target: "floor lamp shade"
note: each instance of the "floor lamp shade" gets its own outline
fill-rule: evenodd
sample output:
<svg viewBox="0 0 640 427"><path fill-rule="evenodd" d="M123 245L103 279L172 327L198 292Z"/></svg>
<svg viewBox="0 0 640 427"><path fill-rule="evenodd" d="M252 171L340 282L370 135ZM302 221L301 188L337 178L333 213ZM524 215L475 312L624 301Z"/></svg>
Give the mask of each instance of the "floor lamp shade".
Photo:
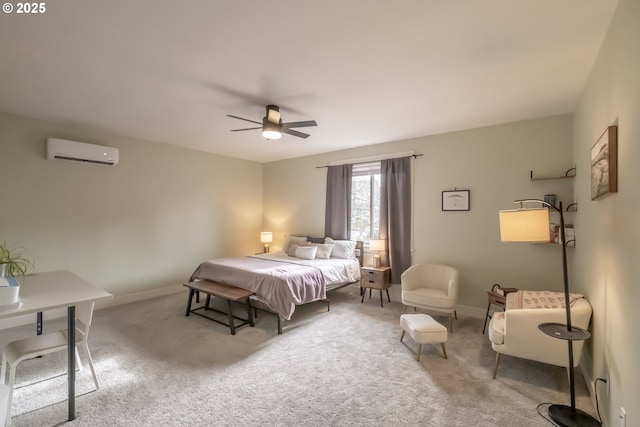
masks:
<svg viewBox="0 0 640 427"><path fill-rule="evenodd" d="M521 242L525 243L546 242L550 242L550 232L549 213L546 207L541 209L528 209L506 210L499 211L500 233L502 242Z"/></svg>

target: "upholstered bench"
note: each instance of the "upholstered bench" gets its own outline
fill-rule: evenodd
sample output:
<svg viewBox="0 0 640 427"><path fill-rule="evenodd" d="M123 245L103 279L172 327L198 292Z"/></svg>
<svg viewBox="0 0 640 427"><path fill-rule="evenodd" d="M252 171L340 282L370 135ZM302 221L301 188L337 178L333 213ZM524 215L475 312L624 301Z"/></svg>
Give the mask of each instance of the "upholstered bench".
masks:
<svg viewBox="0 0 640 427"><path fill-rule="evenodd" d="M445 343L447 340L447 328L428 315L423 313L417 313L413 314L402 314L400 318L400 325L403 331L400 339L401 343L407 332L413 341L419 344L417 355L417 359L419 362L422 346L422 344L431 343L441 343L444 358L447 358Z"/></svg>

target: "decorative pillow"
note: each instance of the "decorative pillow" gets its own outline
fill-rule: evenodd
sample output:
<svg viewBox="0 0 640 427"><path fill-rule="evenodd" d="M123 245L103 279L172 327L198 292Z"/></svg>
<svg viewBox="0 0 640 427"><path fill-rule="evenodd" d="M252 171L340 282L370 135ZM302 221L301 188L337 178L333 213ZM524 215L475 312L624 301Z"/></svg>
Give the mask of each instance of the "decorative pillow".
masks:
<svg viewBox="0 0 640 427"><path fill-rule="evenodd" d="M295 254L296 250L301 246L291 244L293 245L289 245L289 246L286 252L288 256L293 257L297 256Z"/></svg>
<svg viewBox="0 0 640 427"><path fill-rule="evenodd" d="M333 250L335 246L335 244L316 243L311 244L317 247L316 258L319 259L329 259Z"/></svg>
<svg viewBox="0 0 640 427"><path fill-rule="evenodd" d="M305 259L311 260L315 259L316 254L317 250L317 246L298 246L295 252L295 257Z"/></svg>
<svg viewBox="0 0 640 427"><path fill-rule="evenodd" d="M331 254L331 258L355 259L355 252L356 242L348 240L334 240L328 237L325 238L325 243L329 244L333 243L335 245Z"/></svg>
<svg viewBox="0 0 640 427"><path fill-rule="evenodd" d="M284 242L282 251L288 254L289 254L289 248L292 246L299 245L297 246L304 245L307 241L307 240L306 236L295 236L291 235L286 237Z"/></svg>

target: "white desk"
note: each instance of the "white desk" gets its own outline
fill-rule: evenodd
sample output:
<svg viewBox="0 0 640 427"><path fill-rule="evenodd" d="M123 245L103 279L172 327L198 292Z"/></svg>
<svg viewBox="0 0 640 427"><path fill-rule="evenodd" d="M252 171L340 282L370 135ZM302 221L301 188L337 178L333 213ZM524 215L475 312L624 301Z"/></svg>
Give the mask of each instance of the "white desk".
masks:
<svg viewBox="0 0 640 427"><path fill-rule="evenodd" d="M82 302L99 300L113 297L111 294L87 282L68 271L55 271L27 275L18 279L21 285L19 295L22 304L18 307L0 311L0 319L40 312L67 307L68 341L68 421L75 419L75 305Z"/></svg>

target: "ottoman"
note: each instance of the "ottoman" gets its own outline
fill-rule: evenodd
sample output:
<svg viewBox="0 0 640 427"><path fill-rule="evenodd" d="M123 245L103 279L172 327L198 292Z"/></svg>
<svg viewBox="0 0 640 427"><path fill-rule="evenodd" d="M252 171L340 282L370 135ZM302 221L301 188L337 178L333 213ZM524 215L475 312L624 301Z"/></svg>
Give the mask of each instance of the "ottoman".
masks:
<svg viewBox="0 0 640 427"><path fill-rule="evenodd" d="M441 343L443 353L445 360L447 357L445 343L447 340L447 328L428 315L423 313L417 313L413 314L402 314L400 318L400 325L403 331L400 339L401 343L406 332L414 341L419 344L417 355L417 359L419 362L422 346L422 344L431 343Z"/></svg>

